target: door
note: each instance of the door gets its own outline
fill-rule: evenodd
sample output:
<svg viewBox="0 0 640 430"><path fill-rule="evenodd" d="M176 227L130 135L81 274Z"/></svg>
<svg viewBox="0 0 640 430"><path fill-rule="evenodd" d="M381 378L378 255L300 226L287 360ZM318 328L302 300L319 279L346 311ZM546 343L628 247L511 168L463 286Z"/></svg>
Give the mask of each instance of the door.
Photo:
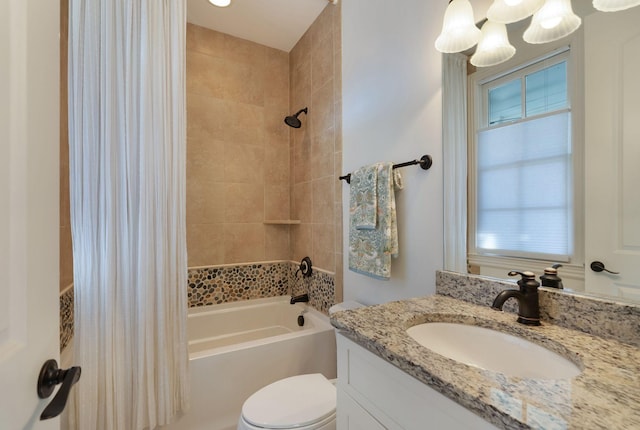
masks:
<svg viewBox="0 0 640 430"><path fill-rule="evenodd" d="M640 8L636 7L620 13L595 13L585 18L585 81L585 143L586 171L589 172L585 182L585 221L586 225L585 250L585 277L586 291L640 301L640 120L640 82L637 72L640 68ZM597 272L590 269L590 264L595 261L602 262L606 268L620 275L616 275L603 271Z"/></svg>
<svg viewBox="0 0 640 430"><path fill-rule="evenodd" d="M59 359L58 325L59 277L58 259L59 225L59 105L59 0L0 0L0 388L0 429L55 429L59 427L59 420L38 421L40 414L52 397L42 401L37 397L36 384L41 367L48 358Z"/></svg>

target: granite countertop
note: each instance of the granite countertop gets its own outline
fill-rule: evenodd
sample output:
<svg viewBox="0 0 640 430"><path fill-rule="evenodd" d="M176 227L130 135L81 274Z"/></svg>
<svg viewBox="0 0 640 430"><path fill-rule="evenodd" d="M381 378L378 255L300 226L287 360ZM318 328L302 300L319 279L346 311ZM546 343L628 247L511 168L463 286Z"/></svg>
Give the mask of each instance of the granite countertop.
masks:
<svg viewBox="0 0 640 430"><path fill-rule="evenodd" d="M490 308L443 296L430 296L339 312L332 316L331 321L343 334L394 365L497 426L506 429L640 429L640 349L635 346L546 323L536 328L516 323L514 314L495 311ZM405 331L408 327L428 321L457 322L492 328L527 339L554 351L577 364L584 371L573 379L543 380L512 377L466 365L437 354L422 346L407 335Z"/></svg>

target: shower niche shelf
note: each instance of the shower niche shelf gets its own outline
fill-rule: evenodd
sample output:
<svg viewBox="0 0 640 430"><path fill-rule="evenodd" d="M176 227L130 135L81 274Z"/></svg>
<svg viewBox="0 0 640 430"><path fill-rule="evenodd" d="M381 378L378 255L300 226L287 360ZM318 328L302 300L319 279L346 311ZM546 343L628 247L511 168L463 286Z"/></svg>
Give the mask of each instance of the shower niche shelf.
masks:
<svg viewBox="0 0 640 430"><path fill-rule="evenodd" d="M299 224L302 222L299 220L266 220L262 222L264 223L262 224L271 225L294 225Z"/></svg>

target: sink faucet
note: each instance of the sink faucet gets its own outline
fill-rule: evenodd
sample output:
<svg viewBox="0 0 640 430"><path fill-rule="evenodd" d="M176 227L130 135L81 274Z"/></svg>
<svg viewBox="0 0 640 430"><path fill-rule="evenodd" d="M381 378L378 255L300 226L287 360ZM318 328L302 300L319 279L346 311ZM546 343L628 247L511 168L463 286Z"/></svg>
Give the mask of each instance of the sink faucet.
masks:
<svg viewBox="0 0 640 430"><path fill-rule="evenodd" d="M535 274L528 271L522 272L512 271L507 274L511 276L521 275L522 278L517 283L520 289L518 290L511 289L505 290L499 293L492 304L492 309L501 310L506 300L513 297L517 299L519 307L518 317L517 322L527 325L540 325L540 317L538 293L538 288L540 285L535 279Z"/></svg>
<svg viewBox="0 0 640 430"><path fill-rule="evenodd" d="M307 293L306 293L304 294L303 294L295 296L292 295L290 300L290 304L294 304L300 302L309 302L309 297Z"/></svg>

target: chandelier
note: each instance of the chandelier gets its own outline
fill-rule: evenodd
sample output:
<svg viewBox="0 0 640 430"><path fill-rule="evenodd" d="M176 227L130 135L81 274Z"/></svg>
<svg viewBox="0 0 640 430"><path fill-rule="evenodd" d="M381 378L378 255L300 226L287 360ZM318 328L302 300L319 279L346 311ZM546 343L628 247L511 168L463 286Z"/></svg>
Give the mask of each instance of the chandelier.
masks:
<svg viewBox="0 0 640 430"><path fill-rule="evenodd" d="M436 50L445 53L463 52L477 44L477 48L469 62L478 67L486 67L496 65L508 60L515 54L515 49L508 40L506 24L517 22L532 16L531 23L522 36L527 43L536 44L546 43L560 39L574 32L581 24L581 19L573 12L571 0L494 0L487 12L487 20L479 30L474 21L473 11L469 0L451 0L445 12L442 31L435 43ZM598 10L606 12L620 11L639 5L640 0L593 0L593 6Z"/></svg>

